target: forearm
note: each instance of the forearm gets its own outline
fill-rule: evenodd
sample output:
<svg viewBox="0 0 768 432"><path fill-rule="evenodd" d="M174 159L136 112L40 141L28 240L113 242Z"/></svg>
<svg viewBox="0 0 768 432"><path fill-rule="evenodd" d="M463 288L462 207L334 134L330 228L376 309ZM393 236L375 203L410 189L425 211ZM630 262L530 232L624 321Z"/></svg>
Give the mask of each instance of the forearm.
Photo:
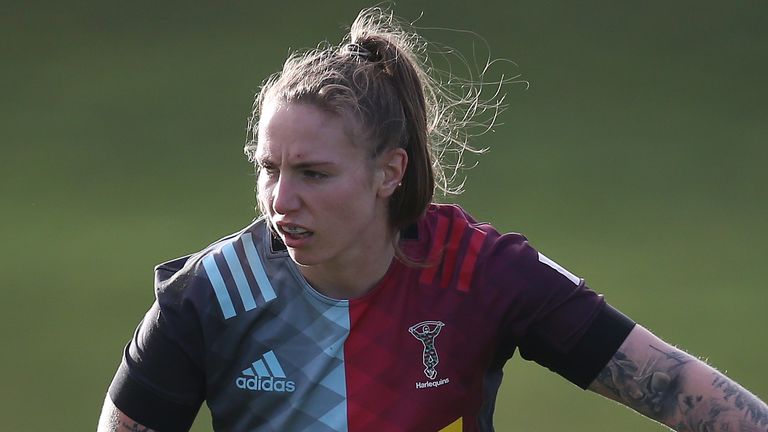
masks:
<svg viewBox="0 0 768 432"><path fill-rule="evenodd" d="M753 431L768 432L768 406L739 385L699 360L665 343L638 325L605 368L591 385L590 389L626 405L646 416L665 424L678 431L723 431L744 432Z"/></svg>
<svg viewBox="0 0 768 432"><path fill-rule="evenodd" d="M754 395L732 380L696 359L686 366L681 373L681 388L676 392L670 392L667 397L672 408L667 419L658 419L678 431L737 431L742 432L753 431L768 432L768 406Z"/></svg>
<svg viewBox="0 0 768 432"><path fill-rule="evenodd" d="M117 408L107 395L105 399L104 403L97 427L97 432L155 432L155 431L138 423Z"/></svg>

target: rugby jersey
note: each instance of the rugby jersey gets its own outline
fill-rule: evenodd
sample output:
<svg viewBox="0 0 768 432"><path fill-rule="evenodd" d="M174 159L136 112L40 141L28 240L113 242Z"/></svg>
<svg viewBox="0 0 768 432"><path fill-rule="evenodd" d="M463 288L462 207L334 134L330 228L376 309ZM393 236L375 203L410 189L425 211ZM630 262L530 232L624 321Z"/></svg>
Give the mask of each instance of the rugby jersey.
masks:
<svg viewBox="0 0 768 432"><path fill-rule="evenodd" d="M143 425L162 431L188 430L203 400L209 405L215 431L493 431L492 416L505 362L519 349L522 355L549 368L585 389L628 335L634 323L609 306L579 278L533 248L522 234L500 234L490 225L477 222L458 206L434 204L416 224L403 232L400 247L412 264L394 258L384 278L364 296L347 300L332 299L319 293L306 282L278 238L274 237L263 219L193 255L165 263L156 268L156 300L125 349L123 360L108 393L118 409Z"/></svg>

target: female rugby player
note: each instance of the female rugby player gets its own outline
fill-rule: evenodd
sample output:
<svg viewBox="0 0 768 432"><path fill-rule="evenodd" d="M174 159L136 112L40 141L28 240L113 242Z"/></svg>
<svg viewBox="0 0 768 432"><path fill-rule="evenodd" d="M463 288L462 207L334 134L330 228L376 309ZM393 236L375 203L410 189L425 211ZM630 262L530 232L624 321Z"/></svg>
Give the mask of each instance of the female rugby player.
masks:
<svg viewBox="0 0 768 432"><path fill-rule="evenodd" d="M451 114L451 103L432 82L414 53L417 36L400 30L382 11L365 10L358 16L343 44L292 55L278 74L266 82L257 96L246 153L256 166L261 219L193 255L162 264L156 268L156 300L137 329L108 392L99 426L99 431L183 431L189 429L203 400L210 406L215 431L491 431L494 406L504 364L517 351L581 387L614 399L678 431L768 431L768 407L745 389L702 362L664 342L610 306L580 279L531 247L521 234L499 234L491 225L479 223L457 206L432 204L434 187L446 185L435 149L444 144L463 145L454 131L467 120Z"/></svg>

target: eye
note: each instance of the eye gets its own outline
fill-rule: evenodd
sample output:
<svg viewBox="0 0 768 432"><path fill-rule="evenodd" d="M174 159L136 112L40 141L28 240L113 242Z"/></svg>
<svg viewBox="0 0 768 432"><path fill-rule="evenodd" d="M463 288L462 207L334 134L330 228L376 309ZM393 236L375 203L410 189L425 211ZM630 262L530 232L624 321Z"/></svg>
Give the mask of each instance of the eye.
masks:
<svg viewBox="0 0 768 432"><path fill-rule="evenodd" d="M319 171L313 170L303 170L302 172L303 176L309 179L316 180L327 178L328 176L327 174Z"/></svg>
<svg viewBox="0 0 768 432"><path fill-rule="evenodd" d="M279 170L275 166L270 163L266 162L259 162L257 165L259 175L265 175L268 177L274 177L279 174Z"/></svg>

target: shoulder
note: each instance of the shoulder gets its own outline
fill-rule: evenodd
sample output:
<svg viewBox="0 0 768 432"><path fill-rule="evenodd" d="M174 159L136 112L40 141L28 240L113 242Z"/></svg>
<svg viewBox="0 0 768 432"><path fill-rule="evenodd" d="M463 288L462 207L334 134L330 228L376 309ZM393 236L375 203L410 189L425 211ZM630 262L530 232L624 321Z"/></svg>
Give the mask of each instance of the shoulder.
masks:
<svg viewBox="0 0 768 432"><path fill-rule="evenodd" d="M437 285L442 288L451 287L467 293L476 283L479 274L487 264L488 259L498 255L504 255L504 259L508 264L513 259L512 255L518 252L515 247L526 243L524 236L517 234L501 234L489 223L478 221L458 205L448 204L431 204L415 227L403 233L403 249L407 255L424 266L420 274L420 283L426 285ZM507 250L502 252L498 242L508 244Z"/></svg>
<svg viewBox="0 0 768 432"><path fill-rule="evenodd" d="M500 234L490 223L478 221L460 206L453 204L431 204L418 225L419 242L422 247L422 252L426 251L432 263L447 251L453 249L474 255L481 260L500 258L506 261L532 256L535 252L524 235L514 232Z"/></svg>
<svg viewBox="0 0 768 432"><path fill-rule="evenodd" d="M190 303L200 306L209 305L212 300L219 303L224 319L235 314L236 302L232 302L231 290L245 297L241 302L248 308L250 298L244 291L238 290L238 286L247 280L259 278L264 273L262 260L266 258L282 257L286 254L273 248L271 235L263 220L259 219L239 231L215 241L199 252L162 263L154 268L154 283L157 300L161 306L178 307L185 303Z"/></svg>
<svg viewBox="0 0 768 432"><path fill-rule="evenodd" d="M417 225L418 237L421 244L427 247L436 244L456 246L468 242L481 246L487 239L491 240L498 236L498 232L487 222L479 222L461 207L454 204L431 204Z"/></svg>
<svg viewBox="0 0 768 432"><path fill-rule="evenodd" d="M420 249L417 254L434 273L450 271L458 275L460 284L478 284L489 285L502 284L509 287L514 281L518 285L540 284L574 286L580 286L584 281L536 249L523 234L515 232L500 233L490 223L478 221L458 205L433 204L428 209L418 226L419 241Z"/></svg>

